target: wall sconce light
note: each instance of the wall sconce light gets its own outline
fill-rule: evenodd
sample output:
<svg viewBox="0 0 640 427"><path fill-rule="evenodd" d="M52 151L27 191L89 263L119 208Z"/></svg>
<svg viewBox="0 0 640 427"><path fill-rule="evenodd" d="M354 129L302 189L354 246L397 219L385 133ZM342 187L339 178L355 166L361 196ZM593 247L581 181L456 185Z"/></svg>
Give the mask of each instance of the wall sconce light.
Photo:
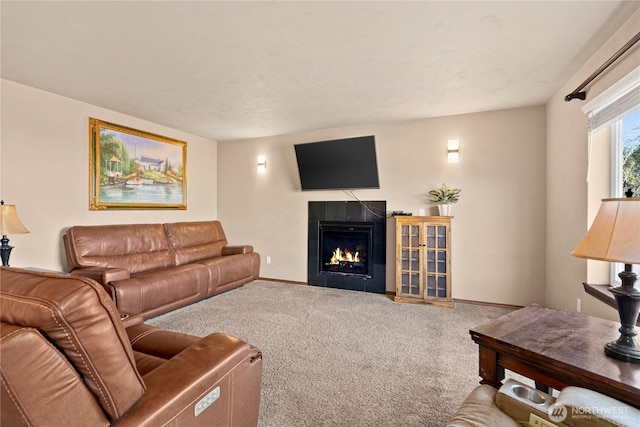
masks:
<svg viewBox="0 0 640 427"><path fill-rule="evenodd" d="M448 142L448 163L458 163L459 161L459 140L457 139L449 139Z"/></svg>
<svg viewBox="0 0 640 427"><path fill-rule="evenodd" d="M4 201L0 201L0 235L2 235L0 251L3 266L9 266L9 259L11 251L14 247L8 245L9 241L7 237L8 234L19 234L30 233L23 224L18 216L15 205L5 205Z"/></svg>
<svg viewBox="0 0 640 427"><path fill-rule="evenodd" d="M258 160L257 169L258 173L265 173L266 171L266 157L263 155L259 155L257 159Z"/></svg>

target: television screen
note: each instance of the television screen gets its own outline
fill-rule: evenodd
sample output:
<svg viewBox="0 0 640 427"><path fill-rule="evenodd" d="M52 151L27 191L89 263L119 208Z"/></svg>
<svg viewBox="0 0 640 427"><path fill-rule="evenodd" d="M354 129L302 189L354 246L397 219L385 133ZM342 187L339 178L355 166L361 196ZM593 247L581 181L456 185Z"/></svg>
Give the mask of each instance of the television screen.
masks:
<svg viewBox="0 0 640 427"><path fill-rule="evenodd" d="M359 137L300 144L294 145L295 149L302 190L365 189L370 188L379 189L379 184L374 136Z"/></svg>

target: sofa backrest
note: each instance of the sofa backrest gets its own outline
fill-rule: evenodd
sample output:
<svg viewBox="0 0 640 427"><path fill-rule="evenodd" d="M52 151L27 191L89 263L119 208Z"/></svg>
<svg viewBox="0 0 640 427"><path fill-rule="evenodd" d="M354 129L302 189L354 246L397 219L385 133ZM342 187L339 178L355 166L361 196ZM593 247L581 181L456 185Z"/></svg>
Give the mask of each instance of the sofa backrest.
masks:
<svg viewBox="0 0 640 427"><path fill-rule="evenodd" d="M65 235L65 246L69 271L79 268L93 267L126 268L133 274L145 271L167 267L172 265L172 257L162 224L125 224L118 225L75 226L68 229Z"/></svg>
<svg viewBox="0 0 640 427"><path fill-rule="evenodd" d="M164 227L168 241L173 253L173 261L175 265L181 265L209 258L213 258L221 256L222 248L228 244L220 221L203 221L201 222L184 222L164 224Z"/></svg>
<svg viewBox="0 0 640 427"><path fill-rule="evenodd" d="M90 279L24 270L2 266L0 280L2 284L0 291L0 320L4 323L36 329L63 353L79 374L102 408L113 419L117 419L133 406L144 393L144 383L136 368L135 361L128 337L114 303L99 284ZM6 362L3 357L3 370Z"/></svg>

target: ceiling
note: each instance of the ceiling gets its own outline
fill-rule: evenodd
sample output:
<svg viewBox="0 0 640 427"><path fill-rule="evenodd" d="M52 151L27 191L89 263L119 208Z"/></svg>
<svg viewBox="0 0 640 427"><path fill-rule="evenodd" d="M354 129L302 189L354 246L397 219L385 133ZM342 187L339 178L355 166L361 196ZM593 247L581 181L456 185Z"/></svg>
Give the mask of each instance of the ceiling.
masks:
<svg viewBox="0 0 640 427"><path fill-rule="evenodd" d="M43 2L1 1L1 74L3 78L218 141L232 140L362 124L405 120L543 104L548 101L594 52L639 7L640 2L600 1L408 1L294 1L167 1Z"/></svg>

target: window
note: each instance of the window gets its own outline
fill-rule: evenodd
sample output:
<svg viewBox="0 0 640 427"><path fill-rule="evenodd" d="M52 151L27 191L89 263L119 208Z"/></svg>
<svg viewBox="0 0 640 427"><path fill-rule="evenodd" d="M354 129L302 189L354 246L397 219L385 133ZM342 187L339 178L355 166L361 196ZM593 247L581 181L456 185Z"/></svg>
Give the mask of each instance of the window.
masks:
<svg viewBox="0 0 640 427"><path fill-rule="evenodd" d="M611 182L611 197L623 197L630 190L634 197L640 197L640 104L636 110L618 120L611 125L611 169L612 173ZM612 263L610 269L610 283L617 286L621 284L618 273L624 269L623 263Z"/></svg>
<svg viewBox="0 0 640 427"><path fill-rule="evenodd" d="M621 119L615 126L620 128L619 132L614 132L616 138L612 142L616 147L616 157L614 165L616 174L613 179L621 188L611 195L613 196L623 194L630 190L634 197L640 197L640 105L639 108Z"/></svg>
<svg viewBox="0 0 640 427"><path fill-rule="evenodd" d="M629 188L635 197L640 197L640 66L618 82L586 104L582 109L588 115L589 135L589 168L588 172L589 192L589 217L593 218L601 203L600 199L611 197L615 198L624 197ZM615 286L621 283L617 273L625 268L621 264L611 263L605 266L588 263L588 280L596 283L608 276L611 284ZM600 271L601 266L607 271Z"/></svg>

